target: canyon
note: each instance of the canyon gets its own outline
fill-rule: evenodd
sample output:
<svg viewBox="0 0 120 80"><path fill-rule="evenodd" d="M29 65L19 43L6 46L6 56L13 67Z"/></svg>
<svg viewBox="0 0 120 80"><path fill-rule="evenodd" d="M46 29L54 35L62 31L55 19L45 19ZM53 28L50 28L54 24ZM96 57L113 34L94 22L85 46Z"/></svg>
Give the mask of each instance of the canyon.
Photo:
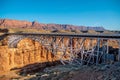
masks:
<svg viewBox="0 0 120 80"><path fill-rule="evenodd" d="M8 47L8 39L9 38L5 37L6 38L1 41L0 52L0 70L1 74L3 72L9 71L15 68L21 68L28 65L38 63L38 64L43 63L47 64L56 62L57 60L59 63L60 59L59 57L61 54L59 53L55 55L44 46L40 44L40 43L29 38L25 38L19 41L19 43L18 43L16 48L12 48ZM109 46L111 46L112 47L109 52L113 54L118 54L116 49L120 48L119 47L119 45L118 45L116 40L109 40ZM89 42L90 44L90 39L86 39L86 41L84 43L84 48L89 48L88 45ZM65 38L67 39L64 39L64 43L66 46L70 44L71 43L68 43L69 38ZM94 47L97 43L97 40L95 40L97 39L93 40L92 44L94 44L90 47ZM73 44L72 44L74 48L75 48L77 44L76 45L76 40L78 39L74 39ZM64 59L69 59L69 54L65 56ZM58 38L56 42L60 41L59 40L59 38ZM40 67L44 67L47 65L44 65ZM31 67L31 70L33 67L35 66ZM102 45L101 43L100 45Z"/></svg>
<svg viewBox="0 0 120 80"><path fill-rule="evenodd" d="M62 64L60 61L60 59L61 53L58 53L55 55L49 50L39 42L32 39L28 38L27 37L23 39L18 42L16 47L9 47L8 44L8 37L6 36L0 36L0 75L4 74L11 71L18 70L20 74L25 73L27 74L36 71L40 71L41 69L44 70L44 68L48 67ZM29 29L34 30L32 29L41 30L70 30L68 31L77 30L82 30L84 31L89 30L102 31L106 30L102 27L95 27L77 26L65 24L45 24L34 21L32 22L16 20L6 19L0 19L0 31L4 33L4 32L8 33L9 31L6 29L21 29L19 28L25 29ZM118 52L119 46L118 41L113 39L109 39L108 41L109 53L114 55L115 59L115 61L118 61ZM85 49L87 49L89 48L88 43L90 43L91 42L89 38L87 38L84 43L83 45ZM68 54L64 56L63 60L68 60L70 56L69 55L70 51L68 50L66 50ZM77 48L77 39L74 39L72 44L73 48ZM63 44L64 42L64 45L69 47L69 45L68 38L65 38ZM94 47L97 43L97 39L94 39L92 42L92 46L89 47ZM56 40L56 43L59 42L60 39L58 37ZM102 46L102 42L100 42L100 46ZM61 49L62 48L62 44L60 44ZM68 65L70 68L71 64L70 66ZM111 64L114 62L110 63ZM3 31L2 29L3 27ZM67 66L66 64L65 66ZM69 69L68 67L67 69ZM4 78L2 79L4 80ZM80 40L81 42L81 39ZM64 69L63 70L64 72Z"/></svg>

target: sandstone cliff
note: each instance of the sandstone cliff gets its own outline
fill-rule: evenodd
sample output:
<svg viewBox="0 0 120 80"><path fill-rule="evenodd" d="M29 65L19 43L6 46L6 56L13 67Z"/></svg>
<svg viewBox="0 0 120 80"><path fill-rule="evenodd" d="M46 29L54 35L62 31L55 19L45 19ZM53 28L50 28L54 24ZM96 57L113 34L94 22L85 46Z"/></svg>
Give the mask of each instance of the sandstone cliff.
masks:
<svg viewBox="0 0 120 80"><path fill-rule="evenodd" d="M8 71L13 68L17 68L25 66L29 64L37 63L52 62L57 60L57 58L53 55L44 47L39 44L39 43L29 39L24 39L22 40L18 43L17 48L9 48L6 46L0 46L0 72Z"/></svg>

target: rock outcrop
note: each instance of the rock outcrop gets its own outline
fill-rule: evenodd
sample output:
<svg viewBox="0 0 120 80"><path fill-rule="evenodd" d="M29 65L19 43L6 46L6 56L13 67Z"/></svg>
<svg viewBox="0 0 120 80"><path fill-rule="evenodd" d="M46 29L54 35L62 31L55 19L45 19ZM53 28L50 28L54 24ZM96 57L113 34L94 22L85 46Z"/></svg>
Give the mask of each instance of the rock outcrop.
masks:
<svg viewBox="0 0 120 80"><path fill-rule="evenodd" d="M16 20L4 19L0 19L0 26L7 28L22 28L27 27L32 25L32 23L27 21L20 21Z"/></svg>

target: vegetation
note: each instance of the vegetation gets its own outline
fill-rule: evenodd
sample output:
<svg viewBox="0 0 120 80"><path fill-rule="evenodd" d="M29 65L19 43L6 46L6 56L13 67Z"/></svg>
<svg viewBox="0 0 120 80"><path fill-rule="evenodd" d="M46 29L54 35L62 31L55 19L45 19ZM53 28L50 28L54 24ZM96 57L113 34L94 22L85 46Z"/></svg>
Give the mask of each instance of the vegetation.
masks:
<svg viewBox="0 0 120 80"><path fill-rule="evenodd" d="M31 29L21 28L10 28L9 31L9 33L50 33L50 31L46 30L35 29Z"/></svg>
<svg viewBox="0 0 120 80"><path fill-rule="evenodd" d="M120 34L120 31L108 31L111 32Z"/></svg>
<svg viewBox="0 0 120 80"><path fill-rule="evenodd" d="M5 28L1 29L0 28L0 33L8 33L9 30Z"/></svg>

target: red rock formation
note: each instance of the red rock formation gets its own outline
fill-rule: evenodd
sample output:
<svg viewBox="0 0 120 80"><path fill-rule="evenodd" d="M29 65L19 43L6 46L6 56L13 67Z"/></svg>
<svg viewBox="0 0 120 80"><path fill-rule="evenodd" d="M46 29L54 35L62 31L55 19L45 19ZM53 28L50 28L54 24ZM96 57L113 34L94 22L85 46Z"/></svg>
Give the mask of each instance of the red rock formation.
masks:
<svg viewBox="0 0 120 80"><path fill-rule="evenodd" d="M7 19L3 19L1 20L0 21L0 25L4 27L8 28L12 27L10 28L22 28L27 27L32 25L32 23L27 21L23 21L13 20Z"/></svg>
<svg viewBox="0 0 120 80"><path fill-rule="evenodd" d="M65 24L45 24L39 23L35 21L31 22L25 21L16 20L6 19L0 19L0 26L7 28L33 28L37 29L50 30L55 30L55 29L59 30L63 29L61 30L106 30L102 27L91 27L81 26L77 26Z"/></svg>

